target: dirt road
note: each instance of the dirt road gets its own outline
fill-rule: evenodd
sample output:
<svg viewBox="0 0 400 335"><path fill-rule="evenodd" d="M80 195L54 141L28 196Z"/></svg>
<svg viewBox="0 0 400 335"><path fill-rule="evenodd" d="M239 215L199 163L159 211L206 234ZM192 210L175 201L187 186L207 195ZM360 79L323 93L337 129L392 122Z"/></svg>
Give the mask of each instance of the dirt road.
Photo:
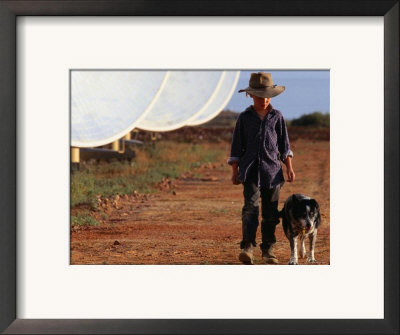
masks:
<svg viewBox="0 0 400 335"><path fill-rule="evenodd" d="M107 214L106 218L99 216L100 226L74 227L71 231L71 264L234 264L238 264L239 243L241 238L241 210L243 201L242 186L233 186L230 181L230 167L226 165L225 160L203 166L173 182L166 181L162 186L164 190L149 196L131 195L111 200L102 205ZM329 170L329 141L315 141L299 139L291 143L295 156L293 162L296 178L295 183L285 183L281 193L279 209L281 208L286 198L293 193L303 193L315 198L319 202L322 216L322 224L318 232L315 256L319 264L330 264L330 220L329 203L330 199ZM281 223L277 228L276 254L281 264L287 264L290 256L289 243L283 232ZM255 264L263 264L258 247L255 252ZM229 153L229 143L215 145L224 145ZM304 259L299 259L299 264L307 264ZM256 241L260 243L260 230Z"/></svg>

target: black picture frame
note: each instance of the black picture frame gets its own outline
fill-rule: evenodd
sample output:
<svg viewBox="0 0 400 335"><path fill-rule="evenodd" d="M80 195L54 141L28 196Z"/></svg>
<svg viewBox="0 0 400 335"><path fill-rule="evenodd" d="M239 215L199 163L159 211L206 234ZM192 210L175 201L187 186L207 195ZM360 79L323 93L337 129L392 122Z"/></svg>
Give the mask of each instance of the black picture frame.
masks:
<svg viewBox="0 0 400 335"><path fill-rule="evenodd" d="M313 0L240 0L234 1L212 0L164 0L130 1L124 0L12 1L2 0L0 6L0 226L0 331L9 334L160 334L311 334L399 334L399 154L399 1L380 0L319 1ZM158 16L165 15L188 16L321 16L384 16L384 22L384 161L384 319L331 319L299 320L295 319L253 320L199 319L165 320L159 319L105 320L74 320L70 319L52 320L17 319L16 312L16 223L18 218L16 169L17 165L16 92L16 16L33 16L61 16L87 15L104 16L112 15L135 16Z"/></svg>

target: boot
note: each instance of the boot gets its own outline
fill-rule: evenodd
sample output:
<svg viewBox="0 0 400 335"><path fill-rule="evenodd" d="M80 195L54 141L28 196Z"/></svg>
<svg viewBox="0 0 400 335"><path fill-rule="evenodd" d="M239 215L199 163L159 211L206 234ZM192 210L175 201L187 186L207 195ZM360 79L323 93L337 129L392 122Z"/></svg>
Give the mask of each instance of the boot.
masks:
<svg viewBox="0 0 400 335"><path fill-rule="evenodd" d="M239 255L239 260L244 264L250 265L253 264L254 259L253 252L253 245L250 243L248 246L244 247Z"/></svg>
<svg viewBox="0 0 400 335"><path fill-rule="evenodd" d="M264 261L268 264L278 264L279 262L275 255L273 251L273 245L271 245L267 248L262 250L262 257Z"/></svg>

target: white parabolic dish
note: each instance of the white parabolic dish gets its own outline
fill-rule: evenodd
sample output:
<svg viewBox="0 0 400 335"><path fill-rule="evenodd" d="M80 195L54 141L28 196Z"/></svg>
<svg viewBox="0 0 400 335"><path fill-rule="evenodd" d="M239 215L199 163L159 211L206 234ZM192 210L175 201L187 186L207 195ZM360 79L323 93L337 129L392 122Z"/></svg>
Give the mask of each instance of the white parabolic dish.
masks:
<svg viewBox="0 0 400 335"><path fill-rule="evenodd" d="M229 100L237 83L239 71L151 71L111 70L72 70L71 75L71 145L75 147L94 147L110 143L122 137L135 128L153 131L167 131L179 128L186 125L196 125L206 122L220 112Z"/></svg>
<svg viewBox="0 0 400 335"><path fill-rule="evenodd" d="M239 79L240 71L225 71L225 75L222 83L217 93L212 100L208 106L199 114L188 122L187 126L194 126L199 125L205 123L209 121L215 117L223 110L230 100L232 96L237 85Z"/></svg>

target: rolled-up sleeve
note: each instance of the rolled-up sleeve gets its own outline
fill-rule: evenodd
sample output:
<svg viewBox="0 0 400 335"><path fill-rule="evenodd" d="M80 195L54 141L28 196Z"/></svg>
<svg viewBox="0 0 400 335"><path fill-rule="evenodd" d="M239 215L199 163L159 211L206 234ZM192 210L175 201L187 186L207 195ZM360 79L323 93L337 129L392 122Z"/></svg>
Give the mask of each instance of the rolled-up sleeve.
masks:
<svg viewBox="0 0 400 335"><path fill-rule="evenodd" d="M244 147L243 134L244 136L243 129L242 130L243 126L240 115L238 119L237 119L232 138L230 157L228 158L227 163L231 165L235 162L240 162L240 158L242 157L244 151L245 151Z"/></svg>
<svg viewBox="0 0 400 335"><path fill-rule="evenodd" d="M293 157L294 155L291 149L290 150L290 145L289 138L286 125L283 117L281 116L279 121L278 124L278 135L279 133L278 145L280 156L281 161L284 162L288 156Z"/></svg>

